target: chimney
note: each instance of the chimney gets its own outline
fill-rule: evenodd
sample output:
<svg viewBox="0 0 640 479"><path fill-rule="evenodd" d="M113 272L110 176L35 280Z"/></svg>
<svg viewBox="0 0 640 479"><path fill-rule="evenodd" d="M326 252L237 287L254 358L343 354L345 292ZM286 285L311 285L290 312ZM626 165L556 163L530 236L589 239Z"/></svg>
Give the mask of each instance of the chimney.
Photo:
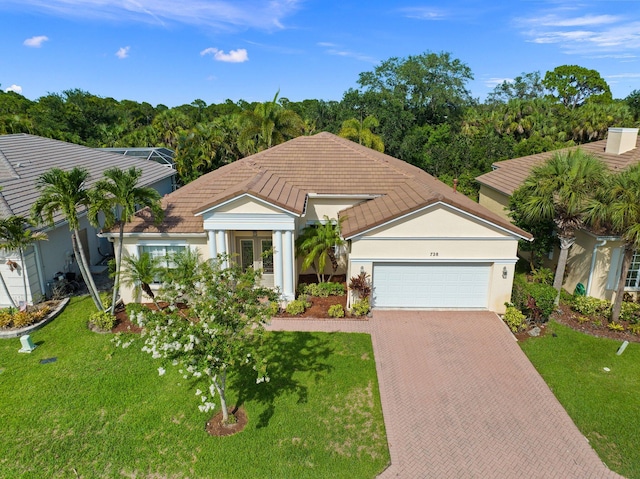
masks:
<svg viewBox="0 0 640 479"><path fill-rule="evenodd" d="M609 128L608 131L605 153L620 155L635 148L639 129L637 128L623 128L617 127L615 128Z"/></svg>

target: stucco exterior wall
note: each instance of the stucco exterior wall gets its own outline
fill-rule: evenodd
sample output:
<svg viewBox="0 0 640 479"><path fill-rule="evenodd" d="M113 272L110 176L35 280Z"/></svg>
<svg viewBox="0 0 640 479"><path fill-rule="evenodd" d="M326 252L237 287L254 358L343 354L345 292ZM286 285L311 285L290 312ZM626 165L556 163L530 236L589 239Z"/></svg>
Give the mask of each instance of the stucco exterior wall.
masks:
<svg viewBox="0 0 640 479"><path fill-rule="evenodd" d="M517 250L517 239L479 220L445 207L436 207L414 215L351 241L349 276L357 275L362 270L372 275L374 263L384 262L457 263L478 263L491 265L489 278L488 309L502 314L505 309L504 303L510 300ZM506 268L506 278L503 278L503 268Z"/></svg>
<svg viewBox="0 0 640 479"><path fill-rule="evenodd" d="M332 219L337 219L339 211L354 206L366 200L355 198L333 198L309 197L307 205L305 215L301 218L302 226L320 220L324 220L325 215Z"/></svg>
<svg viewBox="0 0 640 479"><path fill-rule="evenodd" d="M203 260L209 259L209 250L206 236L201 236L176 236L172 238L166 237L162 238L156 237L157 238L147 237L143 238L137 237L125 237L123 243L123 257L139 257L138 245L147 245L184 246L188 247L193 251L198 251ZM121 285L120 290L120 295L125 304L132 302L147 302L151 300L142 294L142 296L134 297L132 288ZM159 285L155 284L151 285L153 291L159 290ZM116 254L118 250L117 245L117 237L114 243Z"/></svg>
<svg viewBox="0 0 640 479"><path fill-rule="evenodd" d="M266 214L281 213L282 210L247 196L242 197L234 200L222 205L215 209L216 215L217 213L238 214Z"/></svg>
<svg viewBox="0 0 640 479"><path fill-rule="evenodd" d="M485 207L494 213L505 219L510 220L508 213L509 196L499 192L494 189L480 184L479 195L479 204Z"/></svg>

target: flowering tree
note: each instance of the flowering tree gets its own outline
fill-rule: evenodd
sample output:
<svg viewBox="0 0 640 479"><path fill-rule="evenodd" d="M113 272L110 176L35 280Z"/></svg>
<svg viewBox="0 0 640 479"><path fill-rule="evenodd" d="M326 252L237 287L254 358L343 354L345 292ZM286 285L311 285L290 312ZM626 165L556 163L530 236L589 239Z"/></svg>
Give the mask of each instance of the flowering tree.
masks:
<svg viewBox="0 0 640 479"><path fill-rule="evenodd" d="M143 350L164 362L158 369L160 375L165 373L164 366L168 364L179 366L184 378L205 378L209 380L208 391L195 391L201 400L200 411L207 412L214 408L213 397L218 394L223 416L223 424L230 423L226 401L226 387L227 375L242 364L253 363L258 383L269 380L266 370L266 362L259 357L259 346L263 336L264 326L276 311L278 292L258 285L262 273L251 268L244 271L237 264L219 256L215 261L197 263L188 281L179 281L182 275L168 276L171 280L163 285L158 297L170 305L163 311L145 311L137 313L133 319L143 328L144 345ZM179 306L186 303L187 309ZM224 267L226 261L231 266Z"/></svg>

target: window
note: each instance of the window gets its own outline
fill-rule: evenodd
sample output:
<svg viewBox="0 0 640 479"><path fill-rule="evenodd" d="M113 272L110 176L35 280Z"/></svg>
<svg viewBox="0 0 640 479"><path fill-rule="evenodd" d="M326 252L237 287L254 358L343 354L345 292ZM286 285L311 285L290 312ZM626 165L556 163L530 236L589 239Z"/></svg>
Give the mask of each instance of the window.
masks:
<svg viewBox="0 0 640 479"><path fill-rule="evenodd" d="M633 288L640 289L640 252L636 251L633 256L632 261L630 265L625 284L625 288Z"/></svg>
<svg viewBox="0 0 640 479"><path fill-rule="evenodd" d="M175 254L185 250L187 246L159 245L139 245L138 248L140 253L148 253L153 258L160 258L161 260L160 265L169 268L173 267L172 259ZM154 279L154 283L162 283L161 279L158 277Z"/></svg>

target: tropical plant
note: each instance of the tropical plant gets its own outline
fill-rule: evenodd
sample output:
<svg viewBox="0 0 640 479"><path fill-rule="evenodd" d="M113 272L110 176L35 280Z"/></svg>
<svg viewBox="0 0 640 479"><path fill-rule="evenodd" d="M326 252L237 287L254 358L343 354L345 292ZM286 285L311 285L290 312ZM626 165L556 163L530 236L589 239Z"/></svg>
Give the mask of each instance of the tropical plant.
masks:
<svg viewBox="0 0 640 479"><path fill-rule="evenodd" d="M337 220L332 220L325 214L323 223L317 220L315 224L306 226L296 241L297 256L303 258L301 267L303 271L313 266L317 276L318 282L330 281L333 275L337 270L339 266L336 251L337 248L345 244L345 240L341 236L341 226L346 218L344 215ZM324 273L327 261L331 261L332 271L327 280Z"/></svg>
<svg viewBox="0 0 640 479"><path fill-rule="evenodd" d="M34 231L28 229L32 224L29 220L21 216L13 215L6 218L0 219L0 247L6 251L14 250L18 252L21 260L22 276L25 302L25 306L28 306L27 269L24 254L24 250L38 241L47 240L47 236L44 232ZM12 298L11 303L15 304Z"/></svg>
<svg viewBox="0 0 640 479"><path fill-rule="evenodd" d="M279 90L271 101L260 103L251 111L246 111L240 119L240 131L238 139L239 150L246 155L252 154L269 148L292 138L302 135L304 128L304 121L294 112L283 107L278 101Z"/></svg>
<svg viewBox="0 0 640 479"><path fill-rule="evenodd" d="M156 257L152 257L150 253L145 251L140 253L139 257L127 256L123 258L124 267L121 272L120 277L121 283L127 287L133 287L133 292L136 299L143 292L152 300L158 309L160 309L155 295L150 286L156 279L160 275L164 272L164 268L162 267L160 258Z"/></svg>
<svg viewBox="0 0 640 479"><path fill-rule="evenodd" d="M138 168L132 167L125 171L115 168L111 168L104 171L104 178L98 181L92 191L89 212L89 217L92 224L97 225L99 213L103 213L105 217L105 226L108 230L118 223L118 251L116 255L116 266L110 311L114 313L118 297L123 249L124 229L126 223L130 222L137 210L146 207L151 211L156 224L162 221L164 214L160 201L160 195L154 188L137 186L143 171Z"/></svg>
<svg viewBox="0 0 640 479"><path fill-rule="evenodd" d="M624 254L611 315L611 320L615 322L619 319L624 295L624 289L629 269L635 251L640 250L640 165L635 165L619 173L610 175L598 191L589 206L588 219L596 227L603 227L610 232L620 236L624 242Z"/></svg>
<svg viewBox="0 0 640 479"><path fill-rule="evenodd" d="M580 149L557 152L546 162L533 168L529 176L514 194L522 195L523 200L520 213L526 221L540 222L551 219L554 223L556 232L560 242L560 252L553 285L557 292L556 302L558 303L567 261L569 248L574 244L576 231L584 225L588 203L594 190L603 182L605 175L605 166L599 159L580 150Z"/></svg>
<svg viewBox="0 0 640 479"><path fill-rule="evenodd" d="M338 135L341 137L356 141L361 145L373 149L377 151L384 152L384 144L382 138L371 131L373 129L379 126L379 122L374 116L370 115L365 118L360 120L353 118L344 121Z"/></svg>
<svg viewBox="0 0 640 479"><path fill-rule="evenodd" d="M55 167L41 175L36 182L36 187L40 192L40 196L34 203L31 209L32 219L36 222L42 222L53 227L57 214L61 213L66 220L72 233L71 237L73 250L82 276L86 283L91 297L99 312L104 309L94 282L79 235L79 210L88 208L91 201L89 191L84 187L90 173L85 169L75 167L68 172Z"/></svg>

